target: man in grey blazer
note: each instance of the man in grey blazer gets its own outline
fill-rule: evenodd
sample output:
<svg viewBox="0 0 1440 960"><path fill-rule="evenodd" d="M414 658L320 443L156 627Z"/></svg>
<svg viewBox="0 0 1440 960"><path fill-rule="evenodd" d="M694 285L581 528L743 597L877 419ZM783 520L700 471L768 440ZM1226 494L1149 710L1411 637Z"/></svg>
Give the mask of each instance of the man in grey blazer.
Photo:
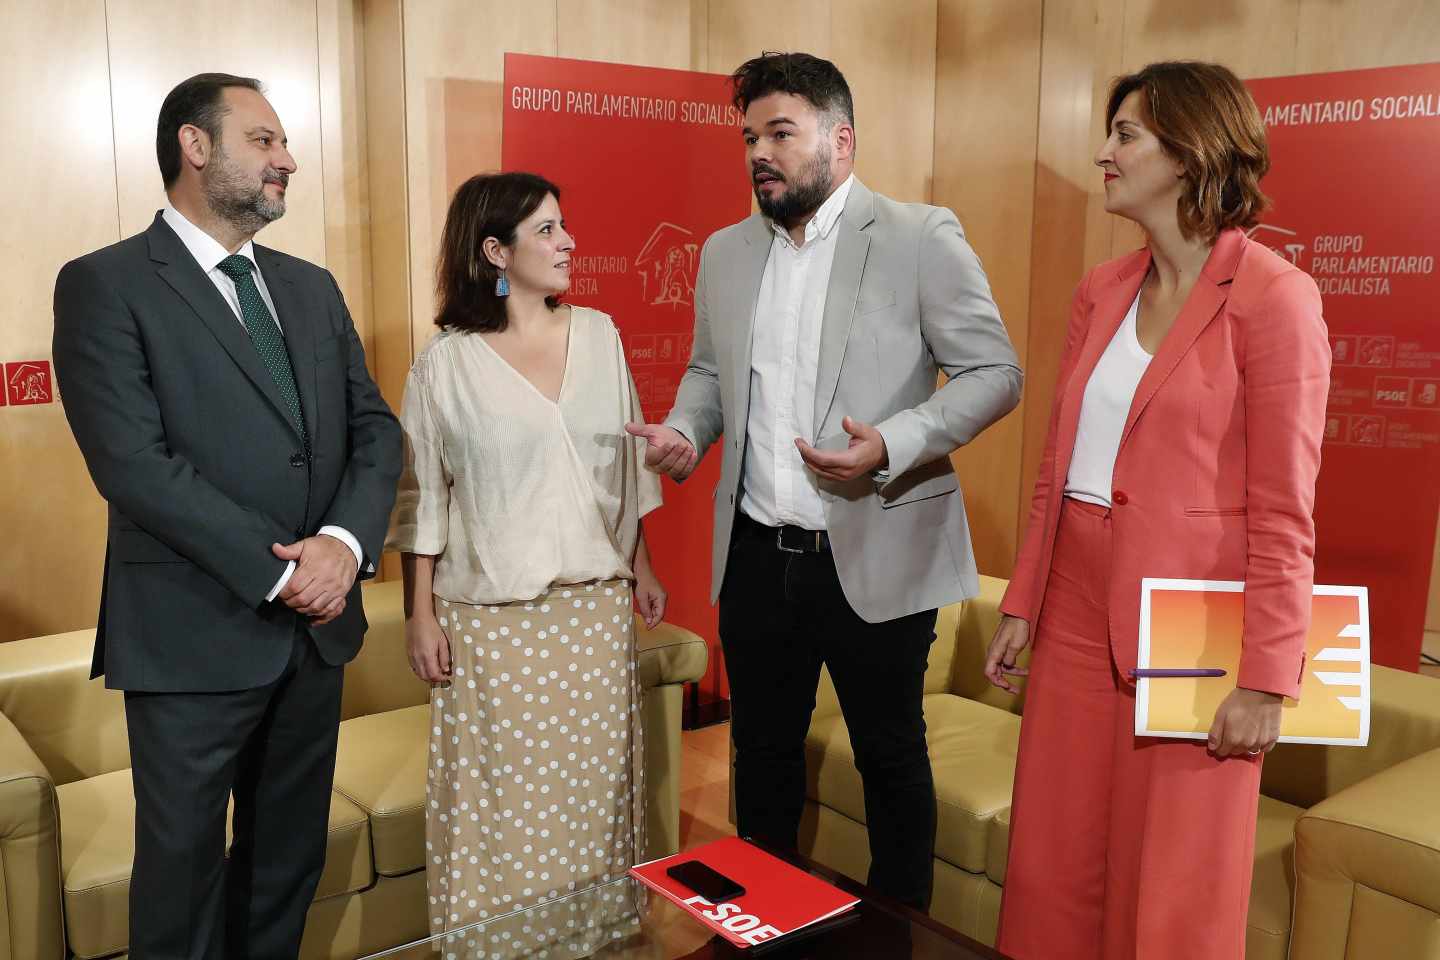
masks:
<svg viewBox="0 0 1440 960"><path fill-rule="evenodd" d="M768 54L743 64L732 77L736 105L744 114L748 169L761 213L712 235L705 245L696 288L694 351L666 423L630 428L648 439L647 465L682 480L723 433L723 460L716 498L712 588L732 695L738 830L786 849L795 847L805 788L804 744L822 663L834 682L863 779L873 887L924 910L929 903L936 810L922 711L923 680L938 607L976 594L978 583L961 494L948 455L1017 405L1023 378L982 269L953 214L944 208L896 202L870 191L852 175L856 139L850 90L834 64L805 54Z"/></svg>
<svg viewBox="0 0 1440 960"><path fill-rule="evenodd" d="M401 463L400 428L366 371L364 352L334 279L326 270L251 242L256 231L283 214L289 177L296 169L279 120L253 79L206 73L183 82L166 97L157 124L157 155L169 202L144 232L66 264L56 280L54 358L68 420L99 492L109 502L109 534L93 669L124 692L136 807L136 847L130 894L131 958L294 958L325 857L344 664L358 653L366 628L358 584L377 567ZM233 792L233 839L226 859L226 812Z"/></svg>

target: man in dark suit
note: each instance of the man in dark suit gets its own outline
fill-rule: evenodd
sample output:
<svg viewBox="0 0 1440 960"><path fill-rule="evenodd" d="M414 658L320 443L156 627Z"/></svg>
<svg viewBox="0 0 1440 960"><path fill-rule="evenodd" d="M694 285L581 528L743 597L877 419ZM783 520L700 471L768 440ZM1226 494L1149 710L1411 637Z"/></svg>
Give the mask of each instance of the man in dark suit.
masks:
<svg viewBox="0 0 1440 960"><path fill-rule="evenodd" d="M136 804L136 849L130 900L130 955L134 958L294 958L324 861L344 664L356 655L366 629L358 583L376 571L401 462L401 431L366 370L363 349L333 277L322 268L252 243L253 234L284 213L287 181L296 168L279 120L253 79L205 73L176 86L161 106L156 151L169 201L145 232L66 264L56 283L54 357L66 414L97 488L109 503L108 545L93 667L110 688L124 689ZM233 842L225 859L226 808L234 793Z"/></svg>

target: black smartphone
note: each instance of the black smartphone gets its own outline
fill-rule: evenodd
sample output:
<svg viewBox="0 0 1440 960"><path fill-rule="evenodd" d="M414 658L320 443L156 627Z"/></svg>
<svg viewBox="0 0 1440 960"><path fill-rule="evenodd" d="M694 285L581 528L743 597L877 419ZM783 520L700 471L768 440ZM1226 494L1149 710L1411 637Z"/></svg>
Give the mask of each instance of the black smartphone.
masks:
<svg viewBox="0 0 1440 960"><path fill-rule="evenodd" d="M666 871L667 875L713 904L717 904L733 900L744 895L745 889L733 880L698 860L690 860L671 866Z"/></svg>

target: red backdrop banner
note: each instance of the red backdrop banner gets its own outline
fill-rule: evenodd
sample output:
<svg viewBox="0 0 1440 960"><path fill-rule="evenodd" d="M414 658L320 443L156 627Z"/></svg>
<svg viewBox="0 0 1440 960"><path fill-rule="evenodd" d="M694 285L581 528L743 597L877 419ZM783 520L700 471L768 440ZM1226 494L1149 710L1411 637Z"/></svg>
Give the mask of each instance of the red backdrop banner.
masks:
<svg viewBox="0 0 1440 960"><path fill-rule="evenodd" d="M1433 64L1256 80L1248 84L1264 116L1273 169L1262 185L1275 204L1252 234L1311 274L1321 289L1332 348L1333 371L1317 500L1316 582L1363 585L1370 589L1373 662L1411 670L1418 669L1440 496L1440 323L1435 319L1440 290L1435 258L1440 247L1440 65Z"/></svg>
<svg viewBox="0 0 1440 960"><path fill-rule="evenodd" d="M711 74L514 54L505 55L502 159L503 169L536 171L555 182L562 190L561 208L577 244L568 301L610 313L620 330L647 419L659 420L669 411L690 354L693 331L693 293L702 245L712 232L746 217L751 211L739 112L731 106L725 77ZM684 485L664 480L665 506L646 521L646 536L670 597L667 619L705 636L711 647L711 669L702 687L715 699L727 695L719 665L717 619L709 600L713 494L718 479L719 455L716 451Z"/></svg>

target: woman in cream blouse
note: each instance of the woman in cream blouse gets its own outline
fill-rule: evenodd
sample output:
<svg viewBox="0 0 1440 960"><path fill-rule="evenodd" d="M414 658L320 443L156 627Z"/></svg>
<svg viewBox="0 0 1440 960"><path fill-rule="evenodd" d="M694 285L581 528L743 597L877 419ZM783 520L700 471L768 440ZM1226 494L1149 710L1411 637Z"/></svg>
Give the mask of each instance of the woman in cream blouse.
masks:
<svg viewBox="0 0 1440 960"><path fill-rule="evenodd" d="M621 877L643 851L645 821L633 608L652 626L662 618L667 599L651 567L639 521L661 503L658 477L642 469L640 444L623 427L642 416L617 329L603 312L558 303L569 284L574 241L564 228L556 186L529 173L474 176L457 190L447 216L438 271L439 333L414 362L402 403L407 455L387 546L403 553L408 655L415 673L433 686L426 843L431 926L436 934ZM593 938L596 905L570 904L549 942Z"/></svg>

